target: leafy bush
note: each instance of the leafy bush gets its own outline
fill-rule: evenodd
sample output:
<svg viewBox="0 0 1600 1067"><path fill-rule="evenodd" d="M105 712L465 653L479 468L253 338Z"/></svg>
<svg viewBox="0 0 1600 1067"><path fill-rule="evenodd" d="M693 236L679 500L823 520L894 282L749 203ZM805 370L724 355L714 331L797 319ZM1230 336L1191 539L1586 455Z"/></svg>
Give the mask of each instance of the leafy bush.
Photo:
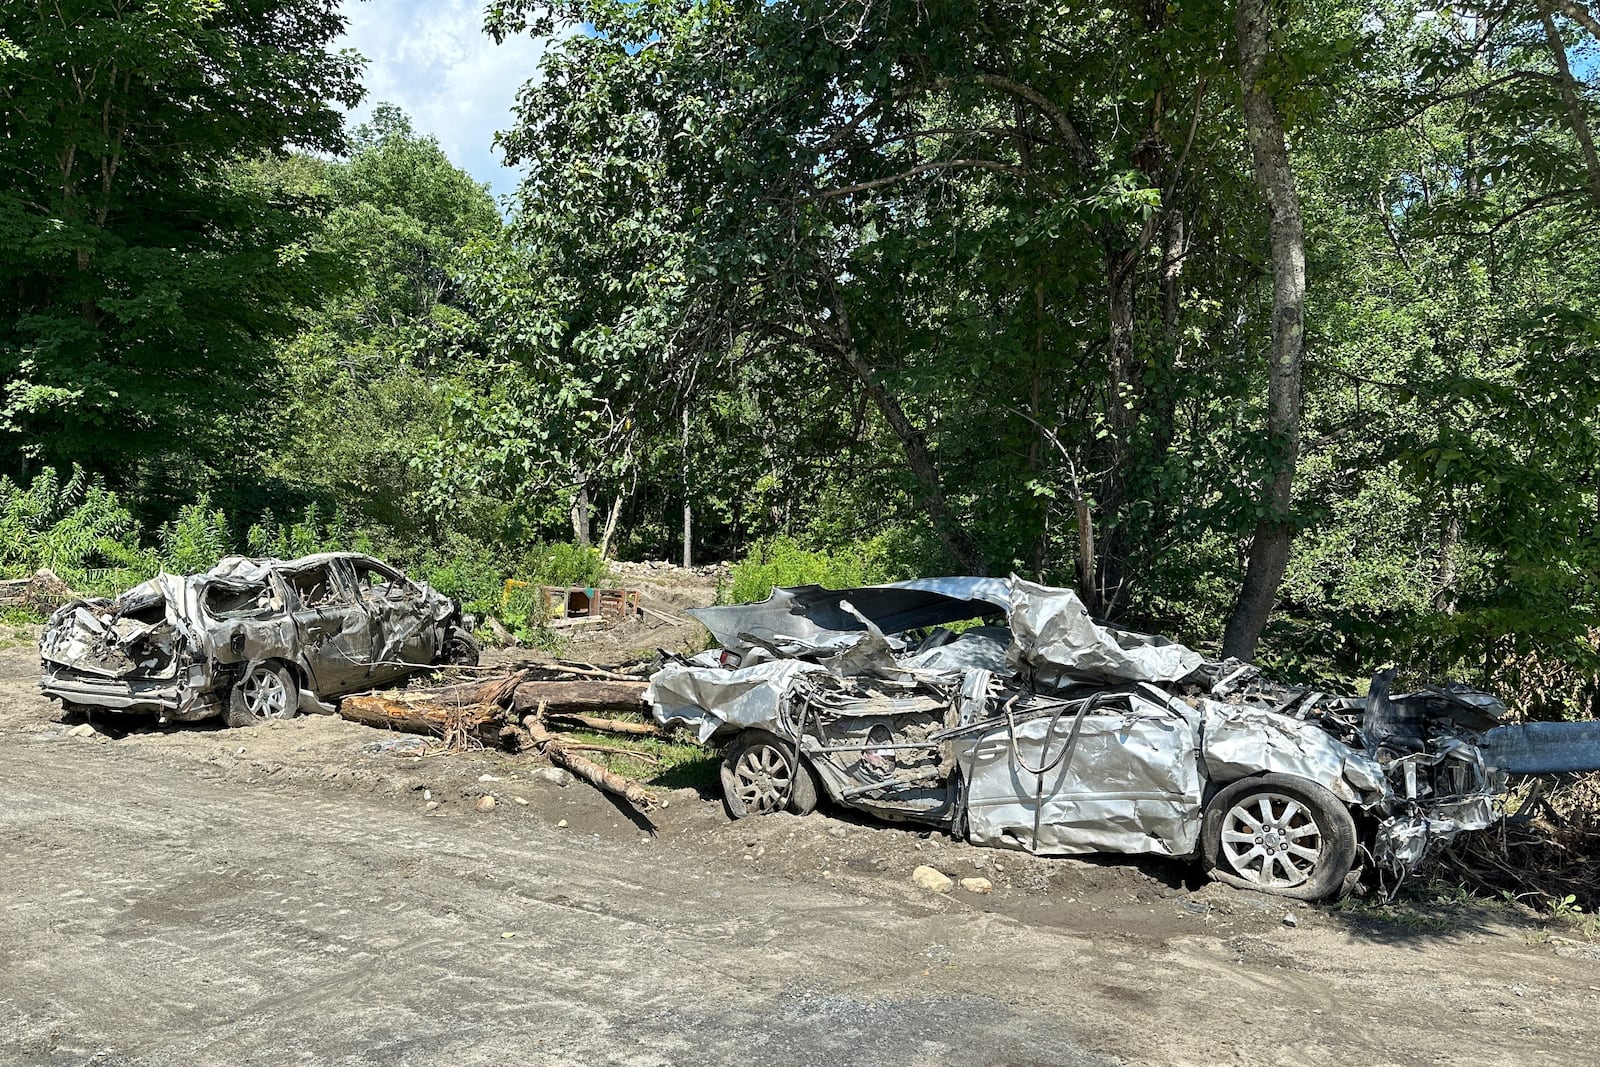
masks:
<svg viewBox="0 0 1600 1067"><path fill-rule="evenodd" d="M41 569L51 569L74 588L97 592L113 592L153 576L159 568L155 555L139 547L139 524L111 490L76 466L64 481L55 469L45 469L25 490L6 477L0 477L0 576L27 576Z"/></svg>
<svg viewBox="0 0 1600 1067"><path fill-rule="evenodd" d="M299 519L285 524L270 512L263 515L260 521L249 529L246 538L250 556L291 559L326 551L356 551L371 552L373 547L371 534L366 531L354 531L349 529L342 515L337 512L330 521L322 521L317 505L311 504L306 507Z"/></svg>
<svg viewBox="0 0 1600 1067"><path fill-rule="evenodd" d="M808 549L792 538L782 536L756 543L748 554L733 566L731 584L723 593L729 603L748 603L766 599L774 587L814 584L832 588L842 588L883 583L905 577L904 572L892 561L887 547L881 538L851 544L836 550Z"/></svg>
<svg viewBox="0 0 1600 1067"><path fill-rule="evenodd" d="M232 543L226 515L222 510L211 510L209 497L203 495L198 502L182 507L176 519L162 527L158 534L159 554L162 567L178 574L191 574L209 570L223 557L233 553Z"/></svg>
<svg viewBox="0 0 1600 1067"><path fill-rule="evenodd" d="M499 604L503 582L503 573L489 547L459 534L450 534L441 545L427 547L407 569L412 577L428 582L435 589L460 601L467 613L481 613L495 610Z"/></svg>
<svg viewBox="0 0 1600 1067"><path fill-rule="evenodd" d="M523 556L518 576L535 585L567 586L589 588L603 585L608 575L608 567L596 548L570 543L537 543Z"/></svg>

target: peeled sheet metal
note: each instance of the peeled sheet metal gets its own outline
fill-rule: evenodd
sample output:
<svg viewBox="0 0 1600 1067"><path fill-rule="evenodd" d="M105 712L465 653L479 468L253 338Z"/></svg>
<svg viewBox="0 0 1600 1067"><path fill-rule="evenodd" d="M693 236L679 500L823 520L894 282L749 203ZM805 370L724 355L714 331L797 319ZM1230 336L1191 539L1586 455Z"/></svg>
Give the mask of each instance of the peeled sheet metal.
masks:
<svg viewBox="0 0 1600 1067"><path fill-rule="evenodd" d="M1540 722L1499 726L1485 732L1478 742L1487 766L1511 774L1541 774L1600 770L1600 719L1580 722Z"/></svg>
<svg viewBox="0 0 1600 1067"><path fill-rule="evenodd" d="M1073 591L1043 586L1015 578L1011 579L1010 623L1013 633L1012 662L1039 673L1054 668L1077 677L1115 682L1173 682L1190 675L1206 661L1198 652L1164 639L1117 630L1096 624L1077 595Z"/></svg>
<svg viewBox="0 0 1600 1067"><path fill-rule="evenodd" d="M1204 780L1197 753L1199 737L1196 722L1169 708L1134 698L1132 712L1088 712L1073 743L1074 716L1038 718L1015 724L1015 744L1004 720L980 736L955 741L956 759L968 782L967 817L968 837L974 844L1020 849L1044 855L1066 855L1096 852L1145 853L1186 857L1197 850Z"/></svg>
<svg viewBox="0 0 1600 1067"><path fill-rule="evenodd" d="M655 718L664 725L680 723L695 729L702 744L725 727L759 727L776 732L781 730L782 708L800 675L827 673L827 667L800 660L776 660L730 671L722 668L668 664L653 675L643 697L651 705Z"/></svg>
<svg viewBox="0 0 1600 1067"><path fill-rule="evenodd" d="M1389 788L1380 764L1335 739L1314 723L1260 709L1204 700L1199 704L1203 718L1201 751L1211 779L1227 782L1265 771L1294 775L1319 783L1347 803L1369 805L1385 794Z"/></svg>
<svg viewBox="0 0 1600 1067"><path fill-rule="evenodd" d="M825 589L816 585L775 589L766 601L754 604L692 609L687 613L703 623L722 647L742 654L764 642L789 655L840 653L856 644L868 622L889 636L909 629L941 625L987 614L995 614L1009 605L1009 583L999 578L949 577L838 590Z"/></svg>
<svg viewBox="0 0 1600 1067"><path fill-rule="evenodd" d="M1008 673L1007 653L1012 637L1010 630L1004 627L978 627L960 634L952 641L903 658L899 661L902 666L921 671L964 674L973 670L984 670L994 674Z"/></svg>

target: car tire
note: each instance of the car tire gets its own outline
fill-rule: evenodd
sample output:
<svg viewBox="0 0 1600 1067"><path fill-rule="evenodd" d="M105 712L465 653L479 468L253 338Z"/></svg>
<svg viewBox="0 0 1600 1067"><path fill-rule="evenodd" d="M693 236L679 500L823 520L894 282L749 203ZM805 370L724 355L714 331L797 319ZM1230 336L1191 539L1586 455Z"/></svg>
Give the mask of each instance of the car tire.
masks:
<svg viewBox="0 0 1600 1067"><path fill-rule="evenodd" d="M726 808L733 819L785 810L802 816L811 813L818 804L819 788L813 772L802 759L795 767L795 745L765 731L747 730L737 737L724 756L720 774Z"/></svg>
<svg viewBox="0 0 1600 1067"><path fill-rule="evenodd" d="M284 665L271 661L250 663L234 684L230 692L226 712L226 722L231 727L243 727L256 725L269 719L292 719L298 710L299 692L293 675Z"/></svg>
<svg viewBox="0 0 1600 1067"><path fill-rule="evenodd" d="M1202 861L1209 875L1226 884L1299 900L1324 900L1340 892L1357 856L1355 823L1347 807L1322 785L1291 775L1268 773L1237 781L1222 789L1205 807L1202 828Z"/></svg>
<svg viewBox="0 0 1600 1067"><path fill-rule="evenodd" d="M438 660L439 664L444 665L476 667L479 663L481 654L481 644L465 630L453 630L446 639Z"/></svg>

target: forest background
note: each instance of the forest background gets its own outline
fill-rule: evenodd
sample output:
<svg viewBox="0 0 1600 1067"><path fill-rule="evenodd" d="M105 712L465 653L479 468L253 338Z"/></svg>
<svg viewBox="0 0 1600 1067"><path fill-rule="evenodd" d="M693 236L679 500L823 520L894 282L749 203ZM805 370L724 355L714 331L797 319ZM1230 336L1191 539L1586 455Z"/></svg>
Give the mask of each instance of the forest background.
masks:
<svg viewBox="0 0 1600 1067"><path fill-rule="evenodd" d="M338 48L342 11L324 0L17 0L0 15L0 577L50 566L78 588L116 589L165 568L195 571L230 551L282 555L350 546L388 557L480 610L496 607L506 577L594 581L600 556L740 561L727 595L759 598L773 581L854 584L936 573L1015 574L1078 588L1097 615L1259 661L1291 677L1352 685L1386 662L1497 688L1533 717L1592 716L1600 709L1600 160L1595 149L1600 21L1586 3L1532 0L1466 6L1325 0L970 2L875 0L595 0L490 4L484 32L552 37L499 142L523 183L500 205L392 106L351 130L342 115L363 96L361 57Z"/></svg>

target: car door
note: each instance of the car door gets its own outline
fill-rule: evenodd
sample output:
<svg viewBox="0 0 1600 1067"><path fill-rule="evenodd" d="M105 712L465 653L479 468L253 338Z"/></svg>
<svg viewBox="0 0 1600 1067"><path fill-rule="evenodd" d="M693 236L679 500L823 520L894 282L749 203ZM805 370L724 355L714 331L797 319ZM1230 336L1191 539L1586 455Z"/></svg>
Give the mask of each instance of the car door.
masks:
<svg viewBox="0 0 1600 1067"><path fill-rule="evenodd" d="M974 843L1017 848L1048 855L1106 852L1189 855L1198 841L1203 790L1197 719L1177 707L1133 693L1119 693L1083 714L1080 725L1074 712L1017 721L1014 730L1004 721L964 743L958 757L967 781L968 836Z"/></svg>
<svg viewBox="0 0 1600 1067"><path fill-rule="evenodd" d="M370 683L375 642L371 616L354 592L352 583L337 559L328 559L282 574L294 602L293 618L305 665L310 669L318 696L336 695L367 687Z"/></svg>
<svg viewBox="0 0 1600 1067"><path fill-rule="evenodd" d="M421 588L390 567L370 558L358 556L349 559L357 595L372 621L375 642L372 660L374 680L380 681L401 677L412 672L415 665L429 665L437 659L436 637L438 628L430 614L428 601Z"/></svg>

